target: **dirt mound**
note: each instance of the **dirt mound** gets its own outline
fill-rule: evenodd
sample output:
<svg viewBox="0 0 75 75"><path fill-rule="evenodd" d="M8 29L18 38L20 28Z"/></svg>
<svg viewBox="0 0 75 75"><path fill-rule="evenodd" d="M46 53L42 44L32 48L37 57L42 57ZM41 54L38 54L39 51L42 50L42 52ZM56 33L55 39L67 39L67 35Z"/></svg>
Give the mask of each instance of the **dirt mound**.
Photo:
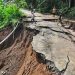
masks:
<svg viewBox="0 0 75 75"><path fill-rule="evenodd" d="M47 67L45 67L47 66L40 61L42 60L37 57L37 53L36 52L32 50L32 46L31 43L33 36L32 37L33 33L34 32L29 31L25 29L25 31L24 29L22 33L21 31L21 33L18 38L17 38L12 46L6 49L0 51L0 75L56 75L52 73L53 72L48 71Z"/></svg>

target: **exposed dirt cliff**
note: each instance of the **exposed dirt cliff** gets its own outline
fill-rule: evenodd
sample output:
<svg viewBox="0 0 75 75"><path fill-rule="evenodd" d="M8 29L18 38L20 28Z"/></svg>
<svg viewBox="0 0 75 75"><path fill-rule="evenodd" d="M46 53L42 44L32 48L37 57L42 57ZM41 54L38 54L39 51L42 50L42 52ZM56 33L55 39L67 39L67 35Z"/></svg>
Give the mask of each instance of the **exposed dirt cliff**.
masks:
<svg viewBox="0 0 75 75"><path fill-rule="evenodd" d="M38 53L37 53L34 51L33 51L31 43L32 39L33 32L36 34L35 30L31 31L33 30L26 30L26 29L22 31L18 38L17 38L12 46L6 49L0 51L0 75L56 75L54 74L50 71L48 70L46 65L42 62L42 59L38 57Z"/></svg>

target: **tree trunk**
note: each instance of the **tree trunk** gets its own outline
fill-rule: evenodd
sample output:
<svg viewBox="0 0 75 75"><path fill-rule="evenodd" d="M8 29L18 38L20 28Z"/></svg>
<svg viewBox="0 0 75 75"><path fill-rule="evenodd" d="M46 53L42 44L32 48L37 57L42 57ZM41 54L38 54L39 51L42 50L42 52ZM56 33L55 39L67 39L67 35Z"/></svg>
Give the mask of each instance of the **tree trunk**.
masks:
<svg viewBox="0 0 75 75"><path fill-rule="evenodd" d="M69 9L71 6L71 0L69 0Z"/></svg>

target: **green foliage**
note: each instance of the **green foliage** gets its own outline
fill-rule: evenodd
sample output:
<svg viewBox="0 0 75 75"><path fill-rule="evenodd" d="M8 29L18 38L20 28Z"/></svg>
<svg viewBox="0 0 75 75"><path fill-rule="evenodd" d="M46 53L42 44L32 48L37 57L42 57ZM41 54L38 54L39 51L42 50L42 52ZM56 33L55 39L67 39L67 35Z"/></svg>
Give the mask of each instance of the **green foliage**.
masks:
<svg viewBox="0 0 75 75"><path fill-rule="evenodd" d="M0 28L6 27L7 26L11 23L14 24L12 23L16 23L19 18L20 18L21 14L19 11L19 8L17 8L16 4L11 3L7 3L5 6L2 1L3 0L0 0Z"/></svg>
<svg viewBox="0 0 75 75"><path fill-rule="evenodd" d="M61 5L61 6L59 10L59 14L58 12L59 15L61 12L62 16L63 16L67 18L72 18L70 19L74 18L75 20L75 7L71 7L70 9L68 3L64 3L62 4ZM66 14L67 14L67 15L66 16Z"/></svg>
<svg viewBox="0 0 75 75"><path fill-rule="evenodd" d="M19 8L27 8L28 6L26 1L24 0L15 0L15 2Z"/></svg>
<svg viewBox="0 0 75 75"><path fill-rule="evenodd" d="M67 17L73 19L75 19L75 7L73 7L69 9L67 13L67 15L64 15Z"/></svg>
<svg viewBox="0 0 75 75"><path fill-rule="evenodd" d="M51 0L41 0L37 3L39 3L39 7L37 6L39 11L45 13L50 12L52 4L51 6L50 1ZM43 2L43 3L42 4L42 2Z"/></svg>
<svg viewBox="0 0 75 75"><path fill-rule="evenodd" d="M59 13L57 14L62 14L62 15L66 14L66 11L67 13L69 8L67 4L62 4L59 10Z"/></svg>

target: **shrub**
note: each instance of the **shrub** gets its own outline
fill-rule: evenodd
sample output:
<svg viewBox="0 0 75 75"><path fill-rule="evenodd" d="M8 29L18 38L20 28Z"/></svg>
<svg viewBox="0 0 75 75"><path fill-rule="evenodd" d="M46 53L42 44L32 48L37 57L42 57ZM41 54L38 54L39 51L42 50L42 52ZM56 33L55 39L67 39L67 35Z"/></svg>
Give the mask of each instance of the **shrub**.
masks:
<svg viewBox="0 0 75 75"><path fill-rule="evenodd" d="M74 18L75 20L75 7L72 7L67 14L68 16L66 17L73 19Z"/></svg>
<svg viewBox="0 0 75 75"><path fill-rule="evenodd" d="M27 8L28 6L26 1L24 0L15 0L15 2L19 8Z"/></svg>
<svg viewBox="0 0 75 75"><path fill-rule="evenodd" d="M7 3L5 6L4 3L0 0L0 28L1 28L8 26L10 23L14 24L12 23L16 23L19 18L20 18L21 14L19 11L19 9L16 4L11 3Z"/></svg>

